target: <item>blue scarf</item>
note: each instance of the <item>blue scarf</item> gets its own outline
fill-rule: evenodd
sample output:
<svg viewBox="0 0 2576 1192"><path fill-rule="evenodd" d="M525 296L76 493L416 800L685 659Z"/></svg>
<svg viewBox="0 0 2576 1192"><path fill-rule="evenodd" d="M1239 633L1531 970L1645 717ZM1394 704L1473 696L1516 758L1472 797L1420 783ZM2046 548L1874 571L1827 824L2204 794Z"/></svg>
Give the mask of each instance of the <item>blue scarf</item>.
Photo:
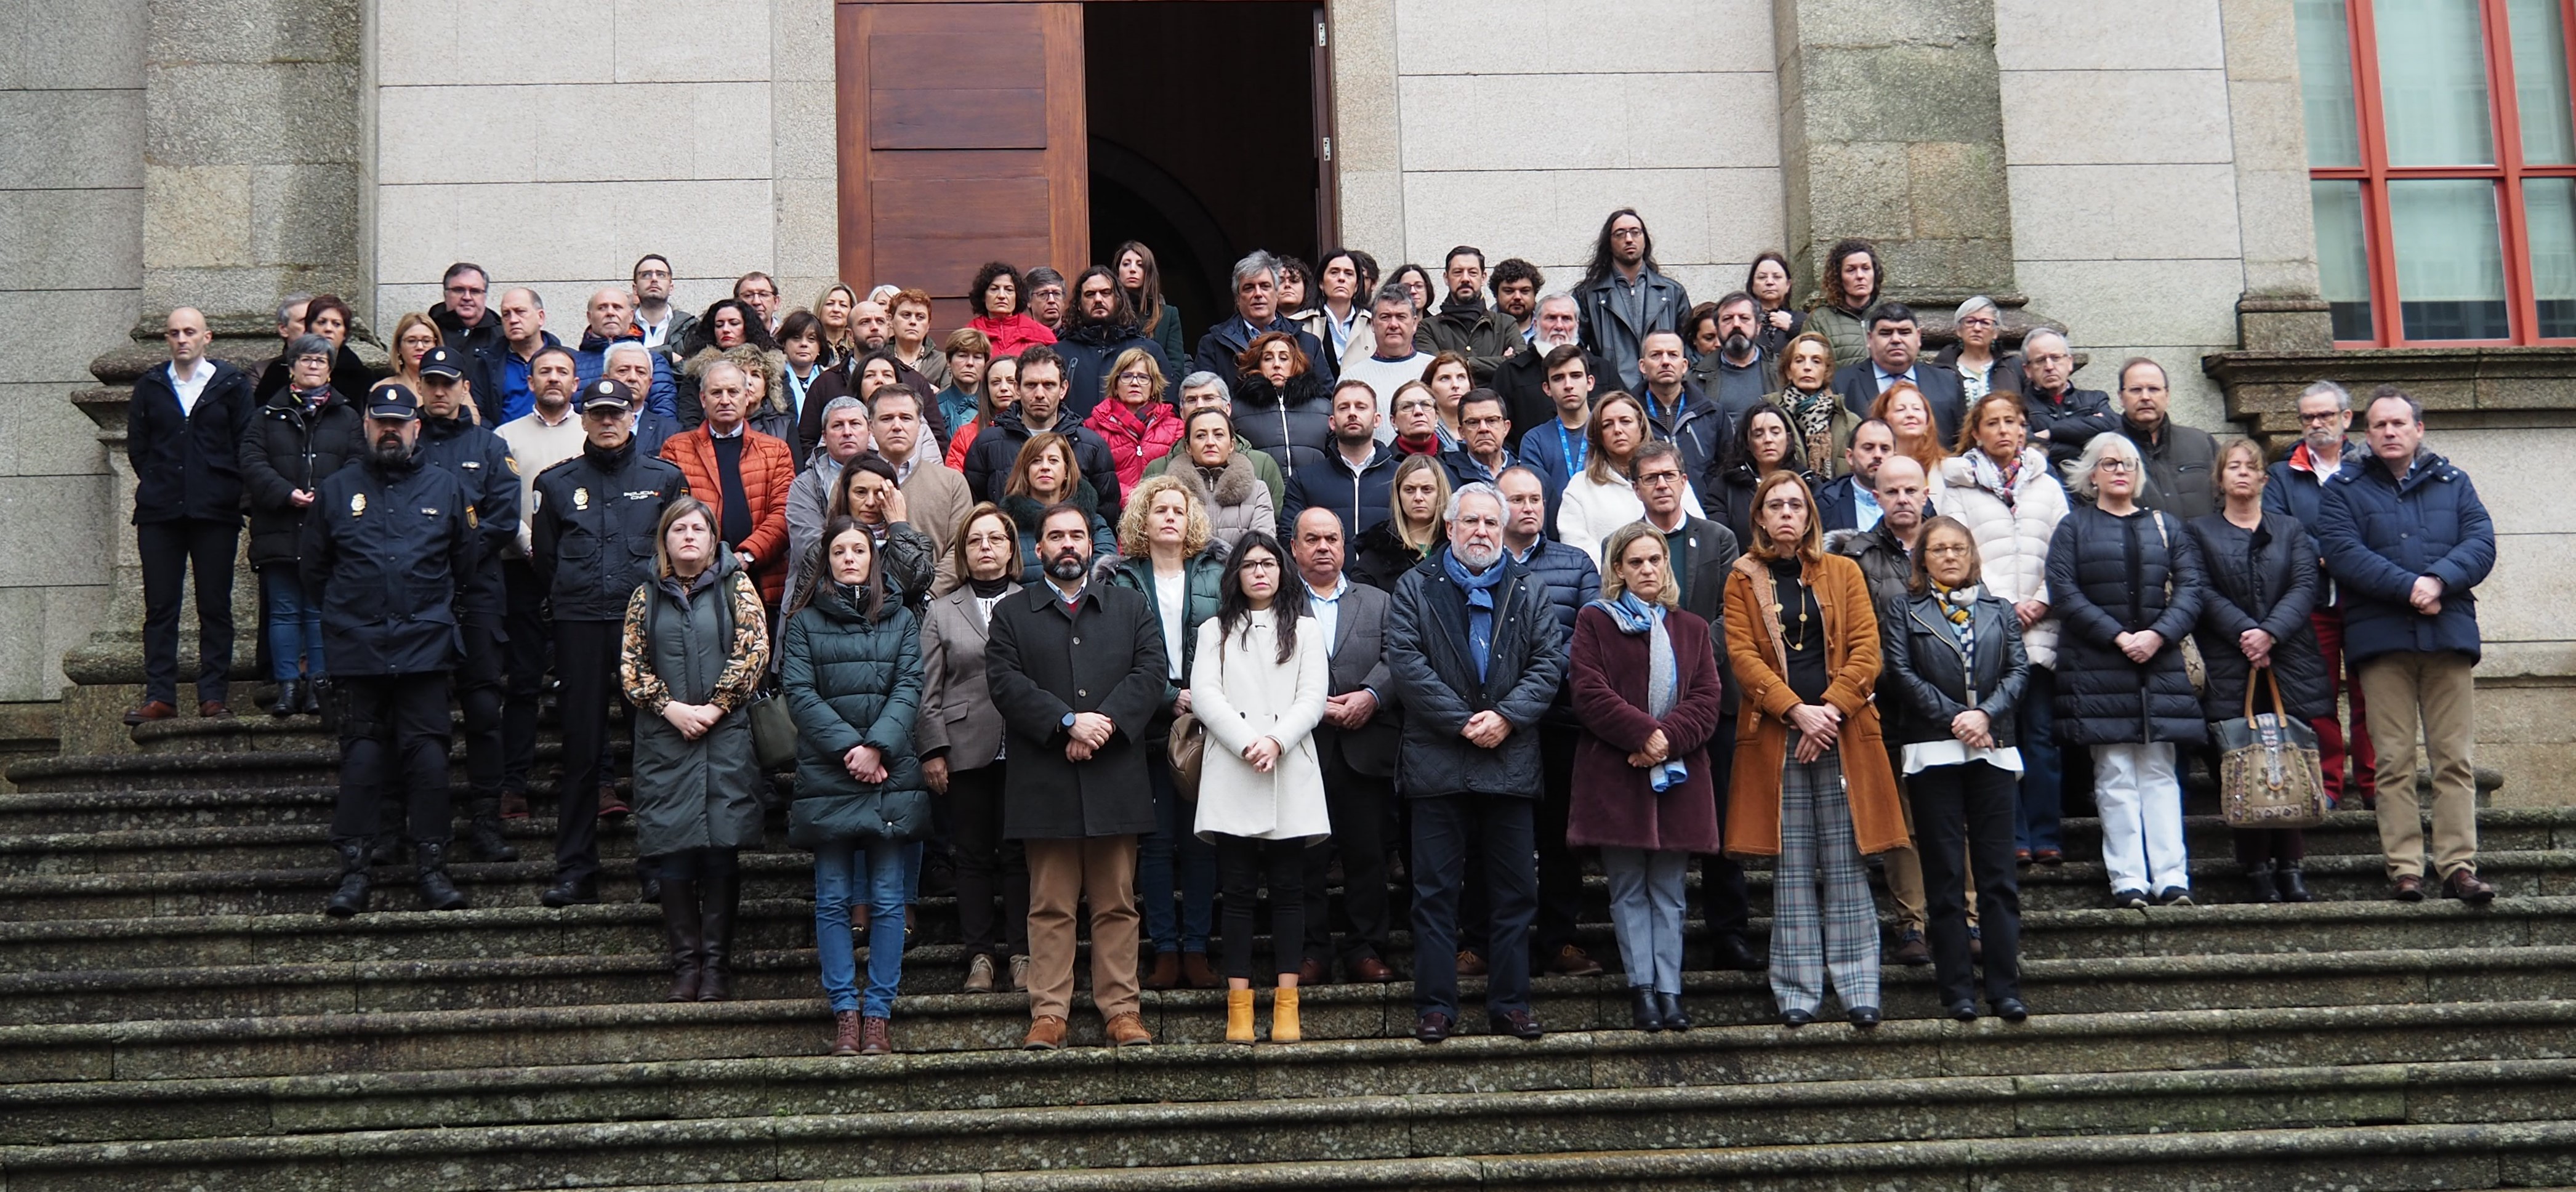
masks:
<svg viewBox="0 0 2576 1192"><path fill-rule="evenodd" d="M1507 572L1507 566L1500 558L1482 574L1470 573L1453 552L1444 550L1441 555L1442 565L1447 576L1462 589L1468 610L1470 647L1478 669L1480 683L1486 679L1491 655L1496 590Z"/></svg>
<svg viewBox="0 0 2576 1192"><path fill-rule="evenodd" d="M1678 658L1666 627L1667 608L1646 602L1625 591L1617 601L1595 600L1592 604L1606 611L1623 634L1649 636L1649 664L1647 713L1659 719L1669 712L1678 695ZM1671 758L1648 769L1652 789L1661 792L1683 783L1688 777L1687 765L1675 758Z"/></svg>

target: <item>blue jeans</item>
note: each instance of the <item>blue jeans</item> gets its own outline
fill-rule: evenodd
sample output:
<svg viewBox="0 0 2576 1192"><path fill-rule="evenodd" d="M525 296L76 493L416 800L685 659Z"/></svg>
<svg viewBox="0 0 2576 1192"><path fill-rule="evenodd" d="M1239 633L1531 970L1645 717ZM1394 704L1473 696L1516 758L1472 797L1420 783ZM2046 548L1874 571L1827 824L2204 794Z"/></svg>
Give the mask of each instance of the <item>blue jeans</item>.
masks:
<svg viewBox="0 0 2576 1192"><path fill-rule="evenodd" d="M906 912L917 878L921 849L919 842L868 841L831 843L816 849L815 925L822 983L834 1011L862 1010L867 1017L888 1017L899 986L903 956ZM863 1007L857 982L855 947L850 924L850 907L863 888L870 908L868 982Z"/></svg>
<svg viewBox="0 0 2576 1192"><path fill-rule="evenodd" d="M281 682L325 677L319 594L307 595L295 564L271 564L258 571L267 607L265 626L272 679Z"/></svg>
<svg viewBox="0 0 2576 1192"><path fill-rule="evenodd" d="M1195 836L1193 810L1181 804L1160 744L1146 751L1157 827L1154 833L1141 838L1137 868L1137 886L1146 935L1156 953L1206 952L1212 924L1213 902L1217 879L1214 847ZM1176 914L1174 903L1176 872L1181 904Z"/></svg>
<svg viewBox="0 0 2576 1192"><path fill-rule="evenodd" d="M2024 850L2061 850L2062 760L2059 745L2053 734L2054 675L2051 669L2033 664L2023 697L2015 710L2018 748L2025 768L2019 779L2019 795L2016 823L2016 848Z"/></svg>

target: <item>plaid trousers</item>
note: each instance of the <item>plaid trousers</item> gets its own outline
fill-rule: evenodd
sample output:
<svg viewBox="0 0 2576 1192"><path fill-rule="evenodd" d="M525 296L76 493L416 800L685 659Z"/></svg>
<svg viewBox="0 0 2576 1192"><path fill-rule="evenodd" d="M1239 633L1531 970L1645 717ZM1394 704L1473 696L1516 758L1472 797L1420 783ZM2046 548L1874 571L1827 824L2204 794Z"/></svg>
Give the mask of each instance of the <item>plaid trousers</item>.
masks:
<svg viewBox="0 0 2576 1192"><path fill-rule="evenodd" d="M1801 734L1791 727L1784 755L1782 782L1781 845L1775 876L1770 962L1771 983L1778 1009L1818 1012L1829 982L1845 1009L1880 1005L1880 939L1876 910L1855 840L1838 750L1829 750L1810 764L1794 760Z"/></svg>

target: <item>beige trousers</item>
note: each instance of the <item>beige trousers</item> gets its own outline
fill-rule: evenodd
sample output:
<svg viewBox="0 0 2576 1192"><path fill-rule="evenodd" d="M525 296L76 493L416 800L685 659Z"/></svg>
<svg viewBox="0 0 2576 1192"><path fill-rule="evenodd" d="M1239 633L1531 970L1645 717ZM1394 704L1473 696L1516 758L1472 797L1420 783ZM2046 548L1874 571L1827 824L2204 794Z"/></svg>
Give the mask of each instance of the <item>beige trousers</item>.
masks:
<svg viewBox="0 0 2576 1192"><path fill-rule="evenodd" d="M2419 756L2429 767L2432 790L2433 859L2440 879L2474 865L2477 845L2476 794L2473 764L2473 664L2464 654L2445 652L2396 652L2375 657L2356 668L2356 681L2366 702L2369 734L2376 749L2377 820L2389 876L2424 875L2424 841L2417 789Z"/></svg>
<svg viewBox="0 0 2576 1192"><path fill-rule="evenodd" d="M1089 899L1092 955L1092 987L1096 1005L1105 1020L1124 1013L1139 1013L1139 914L1134 887L1138 845L1135 835L1072 839L1032 839L1023 841L1030 881L1029 930L1030 964L1029 985L1031 1017L1068 1017L1074 986L1073 964L1077 952L1076 913L1080 900Z"/></svg>

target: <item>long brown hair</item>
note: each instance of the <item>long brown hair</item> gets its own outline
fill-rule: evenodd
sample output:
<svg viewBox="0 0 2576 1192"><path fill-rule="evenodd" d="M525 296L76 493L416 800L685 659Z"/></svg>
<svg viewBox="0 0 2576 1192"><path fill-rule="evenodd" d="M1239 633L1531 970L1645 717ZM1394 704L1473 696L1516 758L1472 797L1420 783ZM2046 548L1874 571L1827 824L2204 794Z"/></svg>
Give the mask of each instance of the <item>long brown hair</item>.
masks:
<svg viewBox="0 0 2576 1192"><path fill-rule="evenodd" d="M1609 454L1604 447L1602 437L1603 415L1614 402L1625 403L1633 410L1638 421L1640 447L1654 437L1654 427L1641 400L1626 391L1614 390L1598 398L1586 429L1590 449L1585 474L1596 484L1609 484L1612 476ZM1633 472L1633 452L1626 472Z"/></svg>
<svg viewBox="0 0 2576 1192"><path fill-rule="evenodd" d="M860 611L871 622L878 618L884 606L885 590L884 576L885 553L867 526L846 514L838 514L827 521L817 541L804 582L785 610L789 616L810 605L826 583L832 583L830 559L832 545L845 533L856 531L869 548L866 600Z"/></svg>
<svg viewBox="0 0 2576 1192"><path fill-rule="evenodd" d="M1137 316L1140 332L1151 337L1166 308L1162 293L1157 259L1151 249L1140 241L1129 240L1120 244L1109 260L1113 284L1117 284L1118 270L1125 257L1132 252L1138 256L1142 275L1142 284L1138 289L1126 291L1128 299Z"/></svg>
<svg viewBox="0 0 2576 1192"><path fill-rule="evenodd" d="M1291 377L1303 375L1311 369L1311 363L1297 342L1296 336L1287 332L1271 331L1254 337L1242 352L1237 355L1236 363L1241 374L1247 376L1258 375L1259 362L1265 348L1272 342L1284 342L1289 349Z"/></svg>
<svg viewBox="0 0 2576 1192"><path fill-rule="evenodd" d="M1071 499L1083 481L1071 440L1062 434L1050 431L1034 434L1023 444L1009 471L1005 488L1006 495L1027 497L1053 503ZM1062 491L1040 499L1029 488L1030 467L1042 452L1053 450L1064 460L1065 472Z"/></svg>
<svg viewBox="0 0 2576 1192"><path fill-rule="evenodd" d="M1806 502L1805 530L1793 555L1803 565L1812 567L1822 562L1823 554L1819 512L1814 493L1797 473L1786 471L1775 471L1764 475L1757 483L1751 500L1755 522L1746 549L1755 557L1766 560L1782 560L1793 556L1782 554L1770 537L1760 526L1761 511L1770 491L1777 488L1794 486Z"/></svg>
<svg viewBox="0 0 2576 1192"><path fill-rule="evenodd" d="M1987 407L2000 403L2008 407L2009 412L2025 422L2025 447L2028 447L2027 430L2028 417L2021 396L2008 389L1991 391L1971 405L1962 423L1953 454L1965 456L1971 452L1984 450L1978 438L1978 432L1984 420Z"/></svg>
<svg viewBox="0 0 2576 1192"><path fill-rule="evenodd" d="M1876 398L1871 407L1870 418L1886 423L1897 440L1897 451L1914 459L1923 469L1927 478L1938 474L1944 455L1938 437L1937 416L1927 396L1911 382L1899 380L1893 383ZM1913 444L1908 445L1888 415L1898 397L1910 393L1923 405L1927 419L1926 429Z"/></svg>

